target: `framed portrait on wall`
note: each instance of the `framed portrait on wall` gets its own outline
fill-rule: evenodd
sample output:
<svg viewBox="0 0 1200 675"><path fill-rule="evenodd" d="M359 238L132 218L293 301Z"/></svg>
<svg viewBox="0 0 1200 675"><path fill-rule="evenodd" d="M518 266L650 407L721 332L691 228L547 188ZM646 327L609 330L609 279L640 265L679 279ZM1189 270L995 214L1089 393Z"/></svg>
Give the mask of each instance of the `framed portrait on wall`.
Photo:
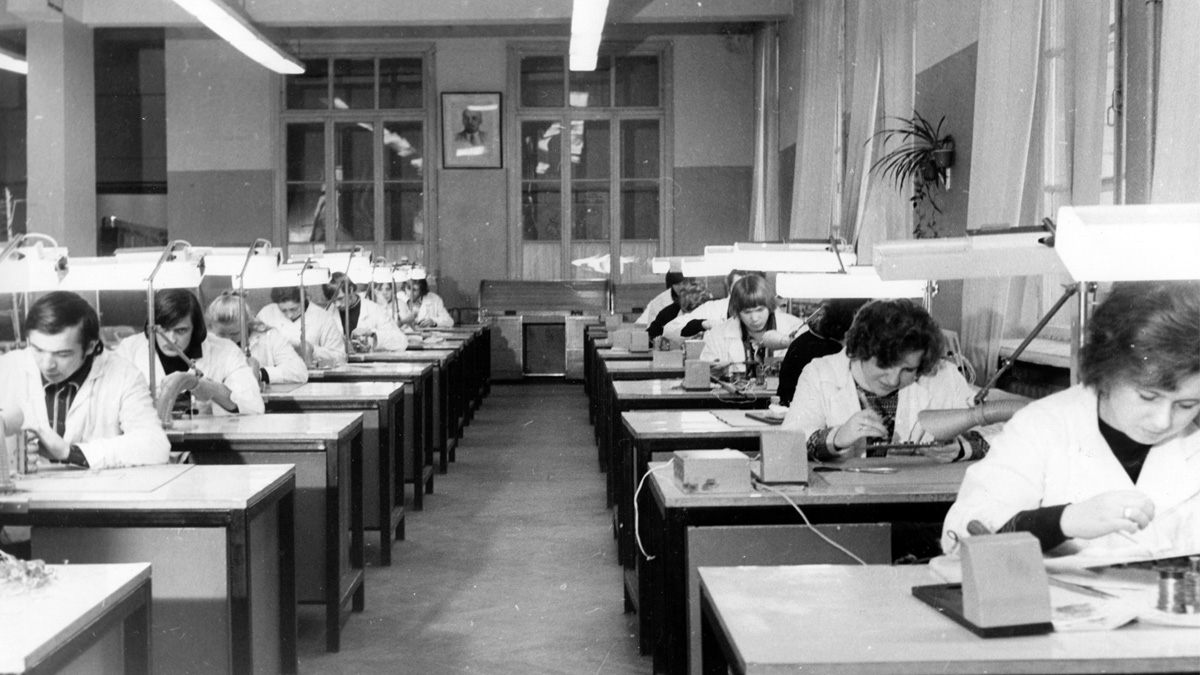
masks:
<svg viewBox="0 0 1200 675"><path fill-rule="evenodd" d="M443 92L441 96L443 167L447 169L466 168L502 168L501 97L500 92Z"/></svg>

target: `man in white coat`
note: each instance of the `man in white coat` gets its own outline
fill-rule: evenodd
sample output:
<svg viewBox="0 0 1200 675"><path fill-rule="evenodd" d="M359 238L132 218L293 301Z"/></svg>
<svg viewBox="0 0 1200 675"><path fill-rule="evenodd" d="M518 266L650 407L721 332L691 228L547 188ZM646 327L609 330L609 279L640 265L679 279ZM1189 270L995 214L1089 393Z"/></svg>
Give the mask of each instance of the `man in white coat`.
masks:
<svg viewBox="0 0 1200 675"><path fill-rule="evenodd" d="M24 417L23 429L29 439L28 451L50 460L98 469L114 467L167 463L170 446L149 395L147 381L133 365L117 355L105 351L99 339L99 321L96 312L79 294L57 291L45 295L32 305L27 315L28 347L0 356L0 410L19 409Z"/></svg>
<svg viewBox="0 0 1200 675"><path fill-rule="evenodd" d="M278 287L271 290L272 303L265 306L259 311L257 318L267 325L278 330L298 353L311 350L312 360L318 367L335 367L347 362L345 341L340 329L340 324L323 308L306 298L306 305L302 313L299 287ZM301 318L303 314L305 346L301 347Z"/></svg>

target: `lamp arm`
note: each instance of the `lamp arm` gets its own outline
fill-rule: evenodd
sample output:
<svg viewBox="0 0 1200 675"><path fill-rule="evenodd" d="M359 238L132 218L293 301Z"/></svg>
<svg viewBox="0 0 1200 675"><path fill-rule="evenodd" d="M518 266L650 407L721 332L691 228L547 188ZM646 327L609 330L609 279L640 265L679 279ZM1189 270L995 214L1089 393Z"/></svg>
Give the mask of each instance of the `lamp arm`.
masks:
<svg viewBox="0 0 1200 675"><path fill-rule="evenodd" d="M57 248L58 244L55 239L47 235L39 233L25 233L14 236L5 246L0 252L0 262L2 262L10 257L14 254L21 244L28 240L33 239L42 240Z"/></svg>
<svg viewBox="0 0 1200 675"><path fill-rule="evenodd" d="M304 272L312 266L313 262L313 258L307 258L299 273L299 289L301 313L300 338L300 354L306 365L310 367L313 365L309 360L307 356L306 343L306 322L307 304L306 291L304 281Z"/></svg>
<svg viewBox="0 0 1200 675"><path fill-rule="evenodd" d="M262 247L269 250L272 244L266 239L259 238L255 240L248 249L242 268L238 277L239 283L239 298L245 304L245 297L244 276L253 257L256 251ZM250 347L247 333L248 329L244 310L239 312L239 331L240 343L245 356L250 358Z"/></svg>
<svg viewBox="0 0 1200 675"><path fill-rule="evenodd" d="M986 399L990 391L1004 374L1008 371L1028 346L1032 342L1067 301L1074 295L1079 292L1079 284L1071 284L1064 287L1064 292L1038 323L1034 327L1027 336L1018 346L1010 357L1004 359L1001 366L975 396L974 401L976 405L982 404Z"/></svg>

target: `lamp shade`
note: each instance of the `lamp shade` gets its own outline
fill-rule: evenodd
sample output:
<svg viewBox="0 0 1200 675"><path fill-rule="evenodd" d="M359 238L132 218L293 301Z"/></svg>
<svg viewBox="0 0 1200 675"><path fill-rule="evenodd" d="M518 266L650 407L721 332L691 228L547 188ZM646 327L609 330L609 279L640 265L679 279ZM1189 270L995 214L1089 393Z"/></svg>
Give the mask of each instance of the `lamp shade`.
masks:
<svg viewBox="0 0 1200 675"><path fill-rule="evenodd" d="M723 259L717 261L709 260L702 256L689 256L681 258L680 267L682 274L686 277L693 277L724 276L734 268L732 261Z"/></svg>
<svg viewBox="0 0 1200 675"><path fill-rule="evenodd" d="M873 250L873 266L883 280L922 279L940 280L1056 274L1063 274L1067 272L1054 248L1044 242L1050 234L1040 228L1035 230L1001 231L993 233L982 233L964 237L895 241L876 244Z"/></svg>
<svg viewBox="0 0 1200 675"><path fill-rule="evenodd" d="M844 273L811 274L807 273L779 273L776 282L776 291L782 298L919 298L925 295L927 288L927 280L903 280L883 281L871 266L852 266Z"/></svg>
<svg viewBox="0 0 1200 675"><path fill-rule="evenodd" d="M18 248L12 256L0 263L0 292L13 293L48 291L58 288L62 278L65 274L68 267L67 249L63 247L46 247L39 243L33 246Z"/></svg>
<svg viewBox="0 0 1200 675"><path fill-rule="evenodd" d="M734 243L732 257L733 269L740 269L770 272L802 272L815 273L838 272L845 266L854 265L857 261L856 255L852 252L835 251L830 243Z"/></svg>
<svg viewBox="0 0 1200 675"><path fill-rule="evenodd" d="M245 288L260 288L293 287L304 285L310 286L327 283L332 275L328 268L317 265L307 265L303 262L283 264L271 269L248 270L243 283Z"/></svg>
<svg viewBox="0 0 1200 675"><path fill-rule="evenodd" d="M348 275L354 284L365 284L371 282L373 273L372 256L370 252L357 247L354 251L326 252L314 258L322 265L334 272L342 272Z"/></svg>
<svg viewBox="0 0 1200 675"><path fill-rule="evenodd" d="M90 258L74 258L70 260L68 272L59 285L59 290L84 291L131 290L146 290L149 279L157 260L136 259L123 261L115 257L94 257ZM191 260L174 260L163 263L154 281L154 289L179 288L194 288L199 286L203 276L199 258Z"/></svg>
<svg viewBox="0 0 1200 675"><path fill-rule="evenodd" d="M1200 278L1200 264L1196 261L1200 247L1200 204L1162 204L1158 205L1135 205L1063 207L1059 210L1056 239L1056 250L1073 277L1081 281L1159 280L1184 280Z"/></svg>

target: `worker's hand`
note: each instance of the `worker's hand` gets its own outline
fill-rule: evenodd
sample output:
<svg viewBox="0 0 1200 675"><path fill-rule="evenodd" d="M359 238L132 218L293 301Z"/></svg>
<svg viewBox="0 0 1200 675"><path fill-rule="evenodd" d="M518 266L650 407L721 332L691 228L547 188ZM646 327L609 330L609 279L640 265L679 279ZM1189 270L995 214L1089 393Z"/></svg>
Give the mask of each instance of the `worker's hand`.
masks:
<svg viewBox="0 0 1200 675"><path fill-rule="evenodd" d="M935 447L924 447L917 450L917 454L936 460L936 461L949 463L957 460L961 454L965 457L965 452L961 441L955 439Z"/></svg>
<svg viewBox="0 0 1200 675"><path fill-rule="evenodd" d="M1119 531L1134 533L1144 528L1153 520L1155 510L1153 501L1143 493L1137 490L1115 490L1098 494L1082 502L1070 504L1063 511L1059 524L1065 536L1072 538L1092 539Z"/></svg>
<svg viewBox="0 0 1200 675"><path fill-rule="evenodd" d="M424 319L417 323L418 327L423 328L430 328L436 326L436 322L430 319Z"/></svg>
<svg viewBox="0 0 1200 675"><path fill-rule="evenodd" d="M256 379L261 380L262 366L256 358L252 357L247 357L248 364L251 369L255 374Z"/></svg>
<svg viewBox="0 0 1200 675"><path fill-rule="evenodd" d="M310 344L306 342L299 346L296 350L306 364L315 364L314 347Z"/></svg>
<svg viewBox="0 0 1200 675"><path fill-rule="evenodd" d="M50 428L32 428L25 431L26 437L27 459L35 462L39 455L53 460L64 461L70 456L70 444Z"/></svg>
<svg viewBox="0 0 1200 675"><path fill-rule="evenodd" d="M371 331L360 329L356 329L352 335L351 344L355 351L360 352L369 352L374 349L376 342L376 335Z"/></svg>
<svg viewBox="0 0 1200 675"><path fill-rule="evenodd" d="M869 438L888 438L889 434L882 420L874 410L868 409L858 411L836 430L833 439L833 446L838 450L847 449Z"/></svg>
<svg viewBox="0 0 1200 675"><path fill-rule="evenodd" d="M216 387L222 387L224 386L206 378L200 378L196 385L189 390L194 398L201 401L210 401L218 391Z"/></svg>

